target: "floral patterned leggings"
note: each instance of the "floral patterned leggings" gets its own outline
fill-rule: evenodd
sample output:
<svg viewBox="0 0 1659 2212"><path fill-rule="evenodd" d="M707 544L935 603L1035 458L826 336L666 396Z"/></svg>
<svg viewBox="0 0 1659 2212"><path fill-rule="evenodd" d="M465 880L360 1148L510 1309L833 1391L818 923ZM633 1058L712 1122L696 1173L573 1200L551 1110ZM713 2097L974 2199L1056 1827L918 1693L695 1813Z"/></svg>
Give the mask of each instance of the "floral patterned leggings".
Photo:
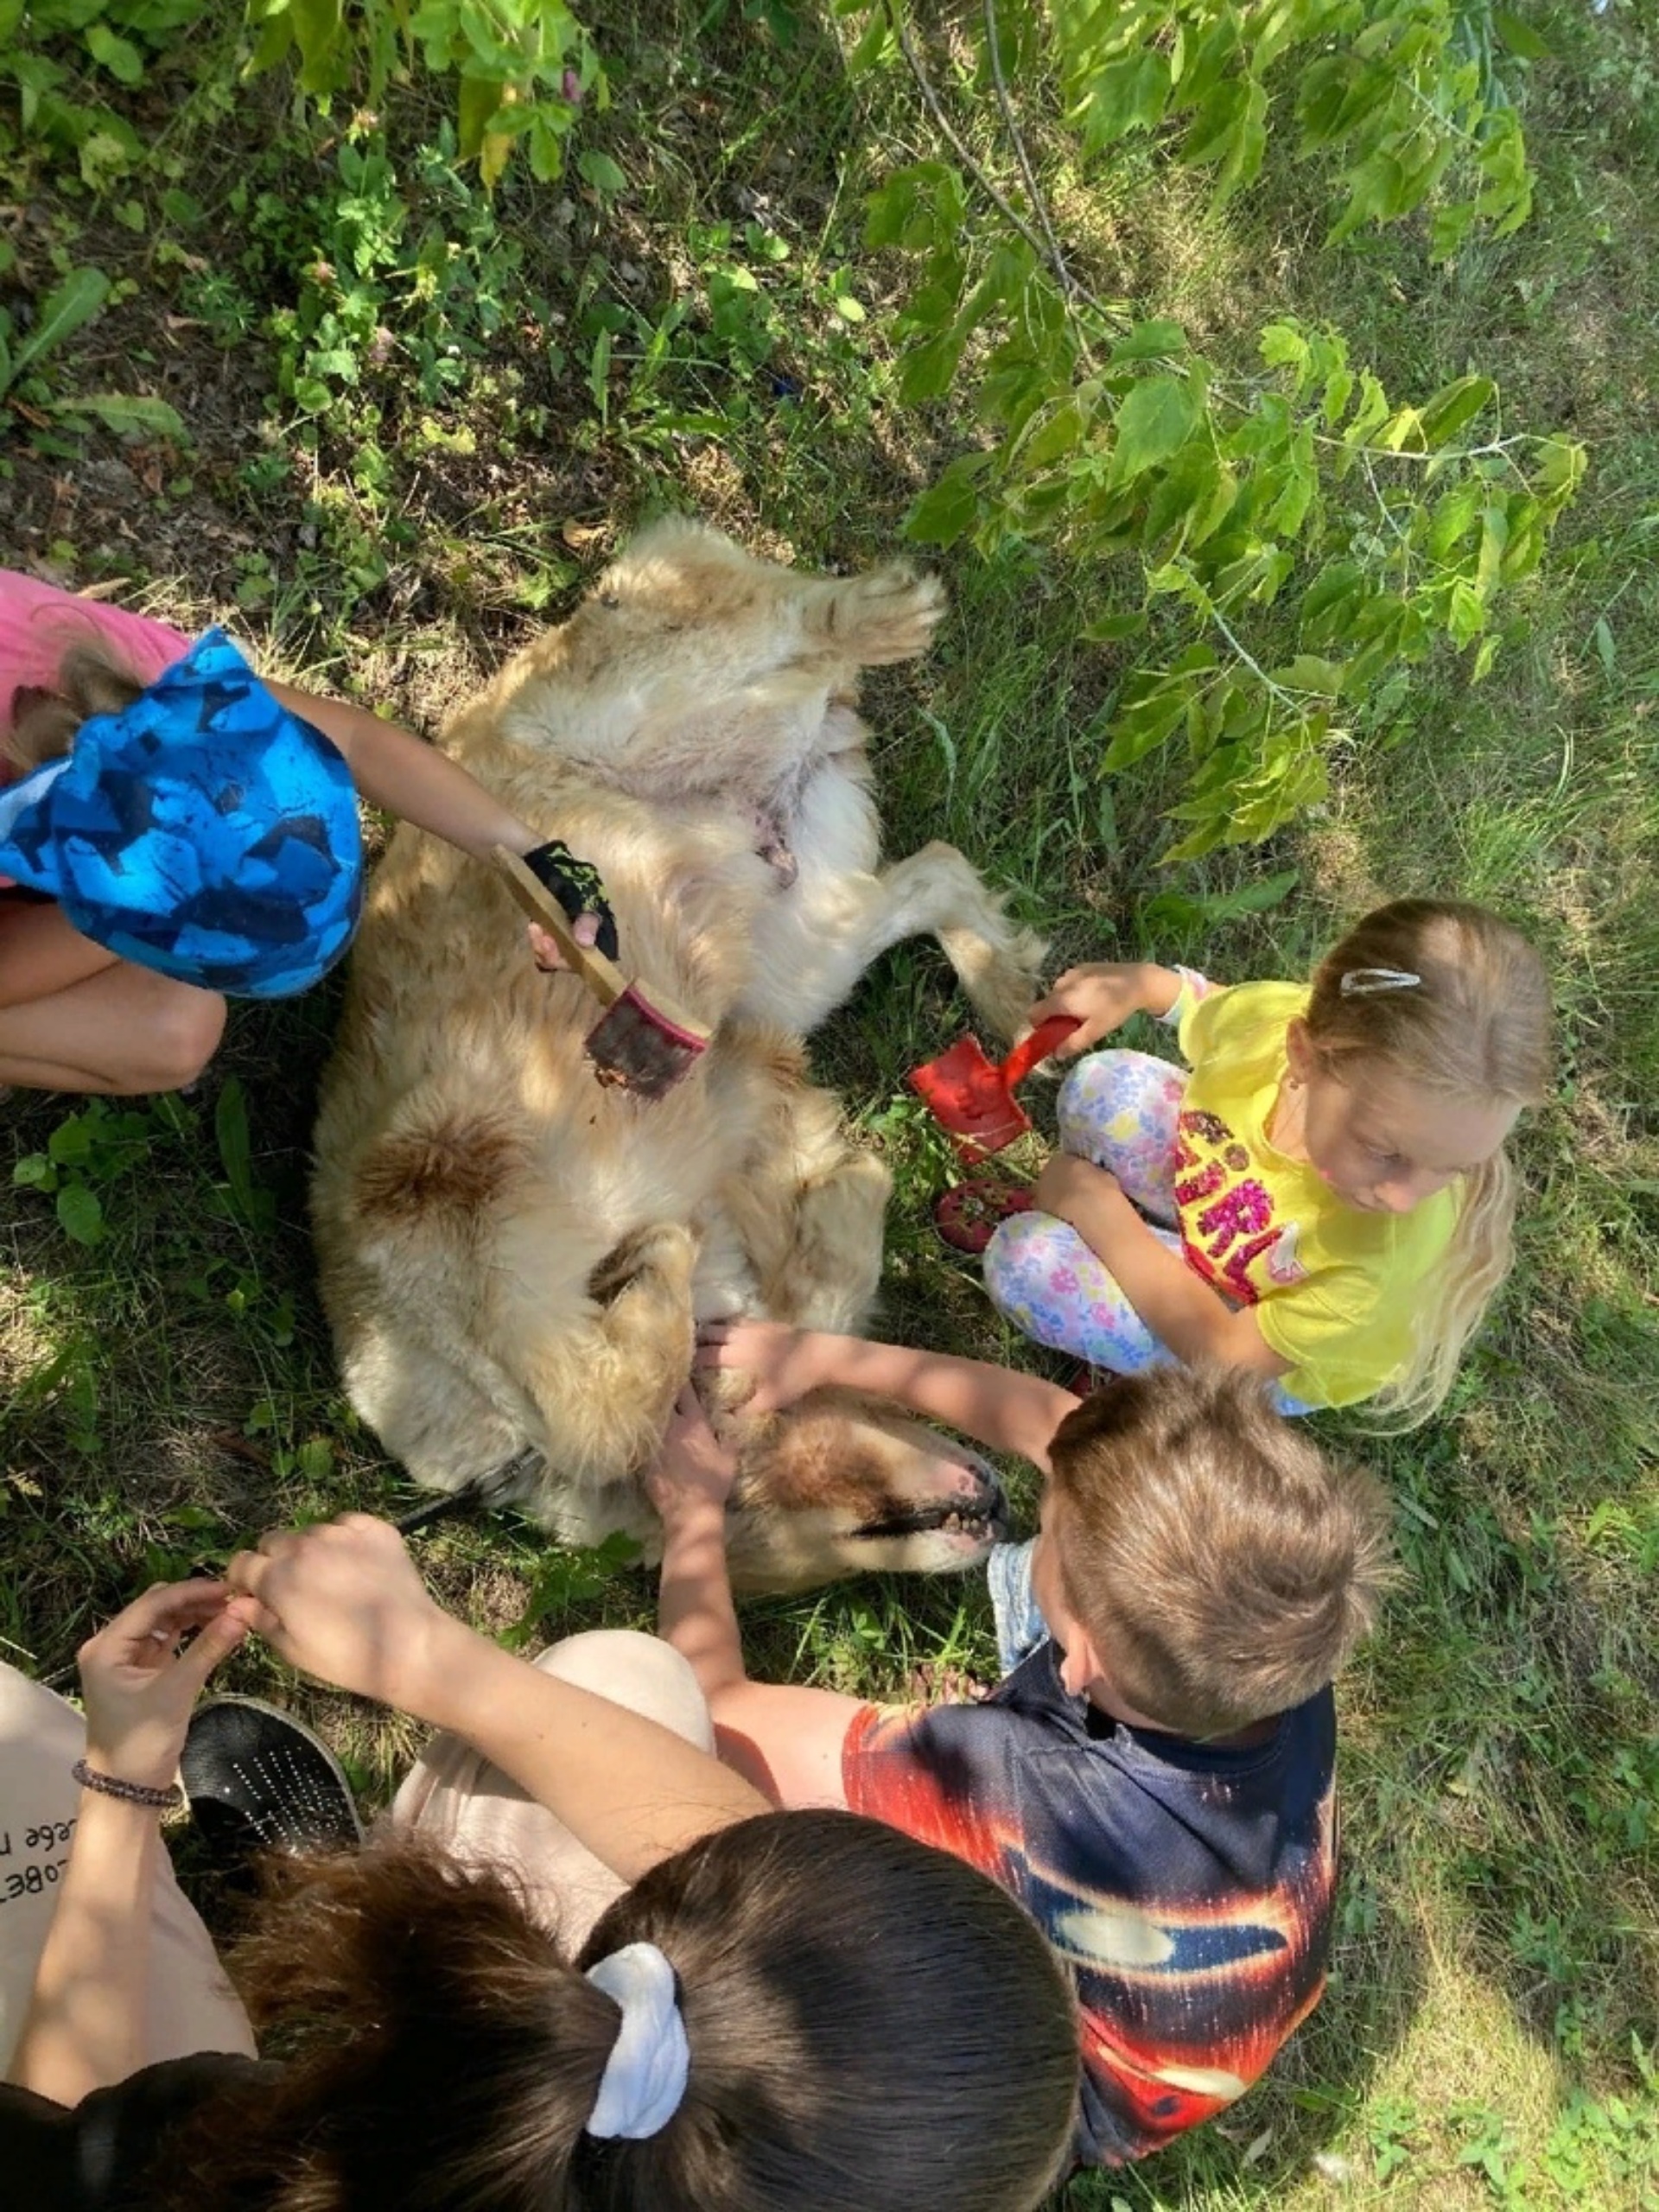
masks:
<svg viewBox="0 0 1659 2212"><path fill-rule="evenodd" d="M1173 1356L1143 1323L1105 1265L1072 1227L1052 1216L1035 1211L1011 1217L998 1227L984 1255L984 1280L998 1312L1039 1342L1123 1375L1174 1362ZM1180 1251L1173 1187L1179 1116L1187 1079L1185 1071L1148 1054L1116 1048L1093 1053L1079 1061L1063 1084L1057 1105L1061 1148L1110 1171L1162 1243Z"/></svg>
<svg viewBox="0 0 1659 2212"><path fill-rule="evenodd" d="M1176 1363L1174 1354L1146 1326L1104 1263L1067 1223L1035 1211L1010 1217L998 1227L984 1255L984 1282L997 1310L1037 1341L1121 1375ZM1173 1188L1179 1111L1188 1078L1184 1071L1146 1053L1113 1048L1080 1059L1062 1086L1057 1106L1061 1147L1110 1171L1167 1249L1181 1251ZM1049 1631L1030 1592L1031 1543L996 1546L988 1563L1001 1659L1005 1672L1012 1669ZM1295 1415L1312 1409L1275 1386L1273 1394L1281 1413Z"/></svg>

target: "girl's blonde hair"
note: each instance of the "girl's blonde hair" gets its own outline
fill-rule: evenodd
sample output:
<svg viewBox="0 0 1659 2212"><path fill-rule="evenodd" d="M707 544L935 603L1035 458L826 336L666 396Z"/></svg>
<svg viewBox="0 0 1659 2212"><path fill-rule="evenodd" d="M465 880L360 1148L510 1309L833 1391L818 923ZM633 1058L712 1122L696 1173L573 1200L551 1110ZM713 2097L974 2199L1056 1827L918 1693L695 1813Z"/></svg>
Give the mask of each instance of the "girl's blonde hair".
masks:
<svg viewBox="0 0 1659 2212"><path fill-rule="evenodd" d="M1548 979L1539 955L1519 932L1477 904L1404 899L1367 914L1325 957L1316 971L1306 1022L1311 1045L1330 1071L1350 1082L1363 1062L1382 1063L1414 1087L1461 1101L1535 1106L1548 1094L1552 1075L1551 1005ZM1379 1395L1376 1408L1389 1428L1409 1428L1427 1419L1445 1401L1464 1347L1512 1265L1516 1185L1513 1168L1503 1147L1463 1179L1453 1238L1440 1271L1424 1287L1415 1316L1412 1359ZM1370 970L1419 979L1377 988ZM1357 975L1374 987L1353 988Z"/></svg>

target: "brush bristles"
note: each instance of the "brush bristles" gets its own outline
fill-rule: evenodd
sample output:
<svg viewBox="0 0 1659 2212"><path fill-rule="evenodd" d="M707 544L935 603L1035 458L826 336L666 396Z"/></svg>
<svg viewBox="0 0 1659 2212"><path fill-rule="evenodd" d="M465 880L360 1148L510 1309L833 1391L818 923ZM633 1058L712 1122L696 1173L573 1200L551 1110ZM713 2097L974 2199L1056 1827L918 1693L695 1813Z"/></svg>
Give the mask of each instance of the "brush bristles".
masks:
<svg viewBox="0 0 1659 2212"><path fill-rule="evenodd" d="M677 1026L630 988L619 998L586 1040L586 1048L601 1084L626 1089L631 1094L649 1101L660 1098L686 1075L707 1046L708 1038Z"/></svg>

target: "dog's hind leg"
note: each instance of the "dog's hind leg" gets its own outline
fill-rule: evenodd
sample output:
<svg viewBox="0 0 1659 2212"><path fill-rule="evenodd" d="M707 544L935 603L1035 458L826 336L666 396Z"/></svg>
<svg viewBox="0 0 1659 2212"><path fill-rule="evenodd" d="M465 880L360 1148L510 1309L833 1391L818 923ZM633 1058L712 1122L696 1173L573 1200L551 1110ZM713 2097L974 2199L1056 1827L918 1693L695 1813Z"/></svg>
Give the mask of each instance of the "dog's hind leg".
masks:
<svg viewBox="0 0 1659 2212"><path fill-rule="evenodd" d="M805 878L758 937L754 971L744 995L743 1013L810 1031L846 999L866 969L889 948L915 935L937 935L976 1012L998 1038L1016 1036L1032 1001L1046 946L1041 938L1008 918L1002 898L990 891L962 853L947 843L935 842L880 871L817 885Z"/></svg>

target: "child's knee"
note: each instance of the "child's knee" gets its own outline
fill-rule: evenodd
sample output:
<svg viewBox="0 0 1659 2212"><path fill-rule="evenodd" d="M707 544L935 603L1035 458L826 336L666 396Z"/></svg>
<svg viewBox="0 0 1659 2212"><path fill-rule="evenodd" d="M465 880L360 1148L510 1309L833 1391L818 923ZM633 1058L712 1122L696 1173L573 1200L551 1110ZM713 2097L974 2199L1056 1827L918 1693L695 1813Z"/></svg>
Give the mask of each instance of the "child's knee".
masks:
<svg viewBox="0 0 1659 2212"><path fill-rule="evenodd" d="M1113 1143L1119 1118L1136 1103L1139 1090L1135 1063L1144 1057L1122 1049L1110 1048L1090 1054L1078 1061L1063 1083L1057 1101L1057 1123L1062 1148L1080 1157L1093 1157Z"/></svg>
<svg viewBox="0 0 1659 2212"><path fill-rule="evenodd" d="M1033 1306L1052 1296L1049 1280L1059 1257L1055 1249L1056 1236L1065 1225L1045 1213L1029 1212L1011 1217L997 1226L983 1255L983 1279L993 1304L1007 1317L1018 1319Z"/></svg>
<svg viewBox="0 0 1659 2212"><path fill-rule="evenodd" d="M227 1015L226 1001L220 995L154 975L147 979L149 988L140 993L124 1087L137 1092L174 1090L195 1081L207 1066L220 1042Z"/></svg>

